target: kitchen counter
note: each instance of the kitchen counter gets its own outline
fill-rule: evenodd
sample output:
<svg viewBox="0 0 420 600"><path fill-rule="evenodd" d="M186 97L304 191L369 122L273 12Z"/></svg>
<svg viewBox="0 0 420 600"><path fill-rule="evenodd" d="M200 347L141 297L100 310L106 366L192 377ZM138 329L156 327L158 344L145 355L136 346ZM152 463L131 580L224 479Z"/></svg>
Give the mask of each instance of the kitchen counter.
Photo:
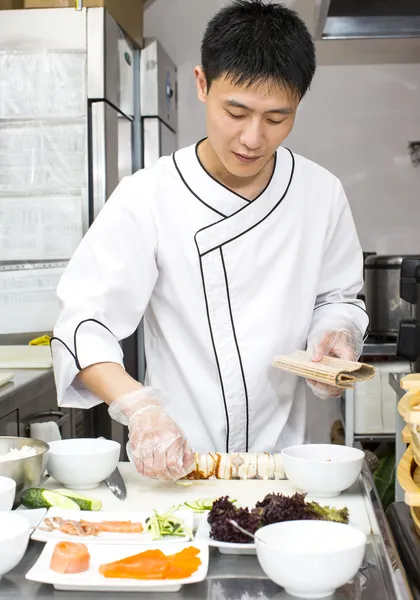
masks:
<svg viewBox="0 0 420 600"><path fill-rule="evenodd" d="M85 411L81 409L57 408L57 397L53 369L49 368L46 369L0 369L0 373L14 373L14 380L0 387L0 436L16 436L25 437L30 435L29 423L55 419L58 423L62 437L92 437L92 420L91 411Z"/></svg>
<svg viewBox="0 0 420 600"><path fill-rule="evenodd" d="M416 600L420 600L420 538L417 534L414 528L409 506L402 502L395 502L388 507L386 514L394 536L407 576L413 587L412 587Z"/></svg>
<svg viewBox="0 0 420 600"><path fill-rule="evenodd" d="M378 498L366 465L358 488L357 501L362 504L369 521L370 532L364 564L353 582L348 584L336 592L332 600L412 600L412 595L386 519ZM256 557L248 556L231 556L219 554L217 550L211 549L208 577L202 583L184 587L177 593L147 593L144 598L150 600L238 600L245 598L252 600L293 600L283 590L266 578L260 568ZM4 577L0 582L0 600L51 600L76 600L76 592L58 592L51 586L25 581L25 574L35 562L42 548L42 543L31 542L24 559L16 569ZM159 509L159 505L166 501L159 497L159 484L152 486L152 490L132 472L132 466L121 462L120 469L127 485L129 503L124 509L125 503L118 504L124 510L132 510L132 503L141 498L147 501L147 494L153 494L156 500L154 507ZM203 491L193 488L179 488L174 492L180 497L186 494L200 495ZM100 593L77 592L78 598L100 598ZM275 487L275 482L255 482L254 489L260 488ZM133 600L133 594L118 592L119 600ZM109 495L110 501L108 507L114 511L119 502ZM98 488L97 496L105 498L104 494L112 494L105 488ZM222 482L217 482L213 487L211 495ZM285 488L289 489L290 483L284 481ZM229 482L240 486L243 482ZM107 594L110 599L117 594ZM208 486L212 487L212 482L207 482ZM105 500L103 508L107 508Z"/></svg>
<svg viewBox="0 0 420 600"><path fill-rule="evenodd" d="M45 393L55 387L53 371L51 367L50 369L0 369L0 374L5 373L14 373L14 380L0 387L0 417L7 413L17 409L22 405L27 403L36 395Z"/></svg>
<svg viewBox="0 0 420 600"><path fill-rule="evenodd" d="M208 575L206 580L199 584L185 586L177 593L151 593L143 594L144 600L240 600L244 598L251 600L293 600L293 597L288 595L278 586L266 578L255 557L222 555L217 550L211 549ZM55 590L52 586L29 582L24 579L25 574L37 560L41 544L32 541L28 552L19 567L0 581L0 600L26 600L30 599L45 600L76 600L76 592ZM351 583L340 589L330 600L387 600L411 598L407 595L397 596L391 588L385 591L383 574L376 564L375 548L369 543L365 563L356 579ZM77 592L77 598L99 598L100 593ZM133 600L133 593L118 592L118 600ZM110 599L117 597L117 593L104 595ZM136 598L143 598L139 592Z"/></svg>

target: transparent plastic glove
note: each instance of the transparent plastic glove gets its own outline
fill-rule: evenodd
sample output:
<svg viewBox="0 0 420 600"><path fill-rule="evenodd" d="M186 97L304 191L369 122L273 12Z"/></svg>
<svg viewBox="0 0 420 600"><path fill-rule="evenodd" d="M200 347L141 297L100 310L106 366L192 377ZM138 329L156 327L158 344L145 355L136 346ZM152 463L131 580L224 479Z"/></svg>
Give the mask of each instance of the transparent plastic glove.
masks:
<svg viewBox="0 0 420 600"><path fill-rule="evenodd" d="M161 392L150 387L145 387L133 392L125 394L113 402L109 408L109 413L112 419L124 425L128 425L129 437L133 459L138 472L147 477L156 479L174 481L186 476L192 470L194 463L194 456L188 442L175 422L164 409L161 402L163 398Z"/></svg>
<svg viewBox="0 0 420 600"><path fill-rule="evenodd" d="M312 360L316 362L321 361L324 356L330 356L339 358L350 361L357 361L362 352L363 346L363 336L361 331L349 319L337 318L323 319L310 334L308 338L308 343L307 350ZM340 397L344 391L340 388L311 380L307 380L308 385L316 396L322 399L335 398Z"/></svg>

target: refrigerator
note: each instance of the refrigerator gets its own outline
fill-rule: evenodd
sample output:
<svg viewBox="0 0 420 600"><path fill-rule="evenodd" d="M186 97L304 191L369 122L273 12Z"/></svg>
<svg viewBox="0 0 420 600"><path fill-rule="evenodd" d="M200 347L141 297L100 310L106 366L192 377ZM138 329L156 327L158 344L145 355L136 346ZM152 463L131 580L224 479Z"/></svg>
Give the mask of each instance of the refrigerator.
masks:
<svg viewBox="0 0 420 600"><path fill-rule="evenodd" d="M139 69L138 55L116 22L104 8L91 8L78 11L70 8L1 11L0 28L0 344L26 343L36 336L51 332L61 309L56 296L58 282L69 260L88 229L121 179L133 172L134 148L141 143L133 137L133 129L141 122L135 114L135 68ZM127 370L137 377L137 334L122 342ZM112 430L106 410L102 407L89 412L94 427L92 435L98 435L98 413L105 413L104 435L123 436L122 427ZM72 411L80 423L86 421L84 411Z"/></svg>
<svg viewBox="0 0 420 600"><path fill-rule="evenodd" d="M0 28L0 339L4 344L19 336L34 337L52 330L60 309L56 296L56 287L67 263L89 227L121 179L133 171L134 78L135 52L117 23L104 8L93 8L77 11L72 8L1 11Z"/></svg>
<svg viewBox="0 0 420 600"><path fill-rule="evenodd" d="M145 39L145 48L141 51L140 84L140 106L143 136L143 162L145 169L153 166L159 157L171 155L177 148L178 95L177 78L177 68L159 41L155 39Z"/></svg>
<svg viewBox="0 0 420 600"><path fill-rule="evenodd" d="M170 154L177 149L177 74L175 65L157 40L148 40L143 51L134 50L117 23L104 8L58 8L1 11L0 28L0 343L24 343L37 336L52 331L60 310L56 295L56 287L69 260L86 232L122 178L131 174L135 168L152 166L160 156ZM132 377L143 381L145 370L142 324L131 337L121 342L126 370ZM119 440L124 445L127 433L122 426L110 420L106 408L104 404L92 410L93 434Z"/></svg>

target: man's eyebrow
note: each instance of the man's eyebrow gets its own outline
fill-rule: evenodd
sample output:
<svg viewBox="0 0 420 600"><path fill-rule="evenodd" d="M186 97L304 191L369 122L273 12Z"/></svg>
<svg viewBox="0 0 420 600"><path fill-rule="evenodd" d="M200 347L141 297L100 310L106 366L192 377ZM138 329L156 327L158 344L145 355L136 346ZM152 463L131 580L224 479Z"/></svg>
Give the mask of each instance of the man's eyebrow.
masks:
<svg viewBox="0 0 420 600"><path fill-rule="evenodd" d="M277 114L288 115L293 113L293 109L290 107L279 107L281 108L276 108L265 111L265 113L263 114L275 113ZM247 106L235 100L231 99L230 98L227 102L228 105L237 108L239 108L247 110L252 110Z"/></svg>

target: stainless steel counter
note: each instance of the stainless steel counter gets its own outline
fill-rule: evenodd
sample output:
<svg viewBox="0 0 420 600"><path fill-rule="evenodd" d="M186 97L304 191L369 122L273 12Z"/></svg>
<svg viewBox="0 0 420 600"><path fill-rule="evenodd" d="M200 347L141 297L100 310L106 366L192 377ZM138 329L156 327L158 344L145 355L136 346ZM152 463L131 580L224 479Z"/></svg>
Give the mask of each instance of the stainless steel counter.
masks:
<svg viewBox="0 0 420 600"><path fill-rule="evenodd" d="M57 422L63 437L91 437L93 433L93 428L91 411L79 409L60 408L57 414L57 397L53 369L0 369L0 373L5 372L14 372L14 380L0 387L0 435L24 436L28 435L28 423L61 418Z"/></svg>
<svg viewBox="0 0 420 600"><path fill-rule="evenodd" d="M336 600L413 600L392 536L366 465L362 477L363 496L370 520L372 533L369 538L364 564L354 581L340 589L331 599ZM210 565L207 579L202 583L185 587L179 593L161 593L147 594L147 600L240 600L244 598L251 600L293 600L284 591L265 577L255 557L222 555L213 550L210 555ZM35 562L42 548L42 543L31 542L27 554L19 566L0 581L0 600L51 600L76 600L76 592L56 592L51 586L33 583L25 580L25 574ZM77 598L100 598L100 593L77 592ZM132 600L134 594L126 593L118 593L118 600ZM109 598L117 596L108 594Z"/></svg>
<svg viewBox="0 0 420 600"><path fill-rule="evenodd" d="M53 369L0 369L0 374L13 372L14 376L14 380L0 387L0 416L18 408L18 404L21 405L31 400L35 395L34 390L36 387L36 395L43 394L55 387Z"/></svg>

